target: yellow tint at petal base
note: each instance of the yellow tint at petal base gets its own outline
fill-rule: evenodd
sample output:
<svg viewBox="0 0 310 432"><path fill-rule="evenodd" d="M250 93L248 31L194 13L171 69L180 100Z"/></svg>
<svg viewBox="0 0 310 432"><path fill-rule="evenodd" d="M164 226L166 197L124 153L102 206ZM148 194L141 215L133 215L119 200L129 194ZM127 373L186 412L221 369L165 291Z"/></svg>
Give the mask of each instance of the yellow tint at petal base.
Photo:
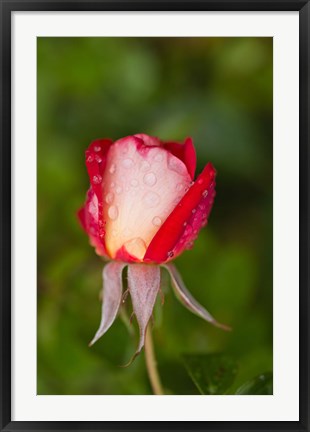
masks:
<svg viewBox="0 0 310 432"><path fill-rule="evenodd" d="M124 246L129 254L141 260L142 260L145 254L147 247L143 239L139 238L135 238L125 242Z"/></svg>

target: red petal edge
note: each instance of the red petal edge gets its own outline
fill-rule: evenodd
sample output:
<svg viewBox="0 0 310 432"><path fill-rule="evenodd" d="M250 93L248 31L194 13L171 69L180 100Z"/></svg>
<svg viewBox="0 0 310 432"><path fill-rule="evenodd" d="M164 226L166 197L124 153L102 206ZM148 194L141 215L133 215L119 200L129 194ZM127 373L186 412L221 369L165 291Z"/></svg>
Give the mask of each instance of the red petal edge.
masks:
<svg viewBox="0 0 310 432"><path fill-rule="evenodd" d="M144 257L144 262L150 262L163 263L180 254L184 249L192 246L192 242L197 236L199 229L205 225L213 204L215 193L215 178L216 172L212 164L208 163L193 185L181 200L165 221L150 243Z"/></svg>
<svg viewBox="0 0 310 432"><path fill-rule="evenodd" d="M87 197L85 205L77 214L82 226L89 236L91 244L95 247L98 254L104 256L108 256L104 241L105 229L104 231L105 222L103 218L103 192L102 185L103 173L105 168L107 155L109 149L113 141L109 139L98 139L91 143L85 153L86 164L91 186L87 194ZM89 211L89 205L95 193L98 200L98 219L97 221Z"/></svg>

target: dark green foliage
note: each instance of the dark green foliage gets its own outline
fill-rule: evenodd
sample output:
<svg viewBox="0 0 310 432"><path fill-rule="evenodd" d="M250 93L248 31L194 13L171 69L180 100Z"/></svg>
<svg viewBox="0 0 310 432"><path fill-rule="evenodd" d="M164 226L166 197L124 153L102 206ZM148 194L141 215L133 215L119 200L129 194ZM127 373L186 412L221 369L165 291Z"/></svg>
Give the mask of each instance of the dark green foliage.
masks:
<svg viewBox="0 0 310 432"><path fill-rule="evenodd" d="M203 355L205 354L195 354L191 355L184 355L184 361L189 374L199 390L201 394L208 395L220 395L225 394L231 386L236 376L238 368L237 362L229 356L225 355L217 354Z"/></svg>
<svg viewBox="0 0 310 432"><path fill-rule="evenodd" d="M273 395L273 374L269 372L260 375L242 385L241 387L237 389L236 394L239 395Z"/></svg>

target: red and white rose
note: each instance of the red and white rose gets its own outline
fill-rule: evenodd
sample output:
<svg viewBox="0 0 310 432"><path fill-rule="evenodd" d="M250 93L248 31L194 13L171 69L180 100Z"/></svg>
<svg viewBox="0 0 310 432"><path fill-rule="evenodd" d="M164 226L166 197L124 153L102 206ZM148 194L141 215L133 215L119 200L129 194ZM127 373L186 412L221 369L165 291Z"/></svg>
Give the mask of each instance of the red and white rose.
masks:
<svg viewBox="0 0 310 432"><path fill-rule="evenodd" d="M140 340L137 353L143 348L146 329L151 316L160 285L160 267L153 264L160 264L170 272L174 288L178 297L188 309L210 322L225 329L200 305L195 301L185 287L178 272L170 262L187 248L191 247L201 228L206 225L215 198L215 170L211 163L207 164L200 175L194 180L196 165L196 152L191 138L187 138L184 143L170 142L162 142L158 139L144 134L137 134L113 142L107 138L92 142L86 152L86 165L90 181L90 185L85 204L78 214L81 223L97 253L110 261L103 269L104 295L101 324L92 343L102 336L112 324L120 307L122 296L122 271L128 265L128 287L131 295L134 312L138 321L140 330Z"/></svg>

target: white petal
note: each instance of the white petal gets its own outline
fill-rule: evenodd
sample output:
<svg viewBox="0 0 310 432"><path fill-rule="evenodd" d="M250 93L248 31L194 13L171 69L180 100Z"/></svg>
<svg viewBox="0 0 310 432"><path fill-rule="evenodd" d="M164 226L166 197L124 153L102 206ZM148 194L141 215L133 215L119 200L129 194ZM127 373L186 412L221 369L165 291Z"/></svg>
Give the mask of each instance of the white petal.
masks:
<svg viewBox="0 0 310 432"><path fill-rule="evenodd" d="M98 330L92 341L90 342L90 346L94 344L110 327L113 323L115 319L119 309L121 303L122 295L122 272L126 264L118 262L111 262L104 266L103 273L103 294L102 313L101 322Z"/></svg>
<svg viewBox="0 0 310 432"><path fill-rule="evenodd" d="M111 256L115 257L116 253L123 245L129 253L137 258L142 259L150 242L164 221L184 195L191 182L190 176L184 163L164 149L156 146L151 146L138 149L137 144L132 137L113 144L109 150L103 183L105 208L104 213L106 222L106 246Z"/></svg>

